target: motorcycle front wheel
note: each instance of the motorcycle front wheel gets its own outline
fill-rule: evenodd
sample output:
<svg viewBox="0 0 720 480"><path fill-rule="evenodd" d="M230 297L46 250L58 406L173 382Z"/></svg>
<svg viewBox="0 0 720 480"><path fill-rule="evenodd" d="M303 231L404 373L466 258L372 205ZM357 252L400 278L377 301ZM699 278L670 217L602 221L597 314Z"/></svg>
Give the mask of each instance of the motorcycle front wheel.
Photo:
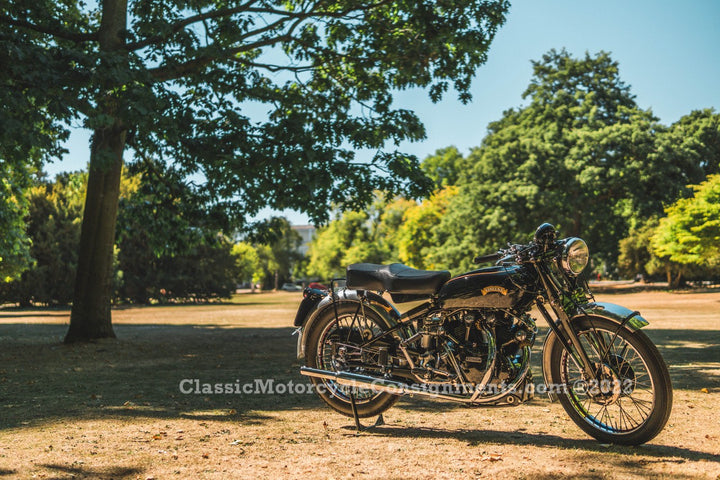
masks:
<svg viewBox="0 0 720 480"><path fill-rule="evenodd" d="M337 371L341 366L334 356L341 348L349 360L362 361L362 352L353 348L362 344L381 334L388 329L381 318L369 308L365 308L363 314L357 303L342 303L337 308L337 322L334 308L327 309L311 326L312 330L307 333L308 337L305 352L305 362L308 367L324 370ZM317 393L324 402L343 415L353 416L350 395L354 395L358 416L364 418L378 415L390 408L400 397L391 394L341 385L332 380L311 377Z"/></svg>
<svg viewBox="0 0 720 480"><path fill-rule="evenodd" d="M644 333L623 328L618 331L618 324L603 317L590 316L581 318L573 323L573 327L590 359L596 378L587 379L568 352L557 341L550 357L551 377L558 388L558 399L572 420L584 431L601 442L628 445L637 445L647 442L660 433L669 418L672 406L672 387L667 367L656 347Z"/></svg>

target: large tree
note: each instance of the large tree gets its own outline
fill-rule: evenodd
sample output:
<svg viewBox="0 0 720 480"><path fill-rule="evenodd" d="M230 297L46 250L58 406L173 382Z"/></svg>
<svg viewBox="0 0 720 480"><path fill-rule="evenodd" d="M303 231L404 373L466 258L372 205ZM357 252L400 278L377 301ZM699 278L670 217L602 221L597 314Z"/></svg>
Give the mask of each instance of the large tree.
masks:
<svg viewBox="0 0 720 480"><path fill-rule="evenodd" d="M717 272L720 267L720 175L710 175L704 183L693 186L694 194L692 198L682 198L666 209L667 216L660 220L651 241L652 253L658 257L680 266L675 272L675 276L671 275L671 269L667 270L668 281L673 288L680 285L682 276L687 268L700 267Z"/></svg>
<svg viewBox="0 0 720 480"><path fill-rule="evenodd" d="M626 235L633 219L661 213L663 204L674 199L673 195L683 183L682 169L675 167L667 157L652 158L657 132L664 129L650 112L638 108L628 86L621 80L617 63L606 53L575 58L565 51L552 50L539 61L533 62L534 75L523 97L530 101L526 106L506 111L501 119L490 124L480 147L473 150L466 161L469 168L463 171L458 182L459 194L453 198L436 233L438 245L431 254L437 263L469 268L474 252L491 252L509 242L526 242L539 224L546 221L556 224L563 235L587 237L592 250L608 261L617 258L617 242Z"/></svg>
<svg viewBox="0 0 720 480"><path fill-rule="evenodd" d="M7 282L0 279L0 303L13 302L25 306L39 303L49 305L70 303L73 292L72 282L67 282L74 277L77 264L77 250L85 189L86 175L79 173L59 174L54 182L39 179L25 192L29 202L28 215L23 219L28 237L33 264L17 279Z"/></svg>
<svg viewBox="0 0 720 480"><path fill-rule="evenodd" d="M509 6L505 0L436 1L432 0L321 0L153 1L103 0L98 4L69 1L17 0L4 3L0 15L1 90L23 99L17 109L2 116L22 122L18 130L58 138L67 133L66 124L79 122L93 131L77 279L67 342L113 336L110 308L112 260L120 178L127 146L135 159L172 161L178 171L201 183L196 192L206 197L210 212L228 212L236 219L258 212L263 206L300 208L317 220L325 220L328 203L351 207L367 202L375 188L415 195L424 193L429 186L415 159L385 145L424 138L424 128L414 113L392 106L392 91L418 86L426 87L435 102L453 85L463 101L468 101L471 77L486 58L489 45ZM367 148L377 152L365 161L357 161L354 151ZM11 160L23 160L10 151Z"/></svg>
<svg viewBox="0 0 720 480"><path fill-rule="evenodd" d="M675 168L676 186L681 189L678 194L692 195L692 190L684 186L696 185L706 180L707 175L720 173L720 114L715 113L713 109L694 110L689 114L682 117L665 131L659 133L656 144L656 148L651 156L651 160L671 165Z"/></svg>

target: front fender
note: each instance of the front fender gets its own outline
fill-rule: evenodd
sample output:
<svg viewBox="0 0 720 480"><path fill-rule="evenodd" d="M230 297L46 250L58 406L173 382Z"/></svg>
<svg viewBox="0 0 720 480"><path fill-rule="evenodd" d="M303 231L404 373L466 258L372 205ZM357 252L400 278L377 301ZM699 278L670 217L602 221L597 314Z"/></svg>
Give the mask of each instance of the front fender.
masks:
<svg viewBox="0 0 720 480"><path fill-rule="evenodd" d="M315 321L328 309L334 308L334 301L341 302L360 303L363 296L365 300L365 307L370 309L380 316L384 321L388 329L396 325L401 315L396 308L380 295L370 292L361 290L339 289L334 295L328 294L320 300L304 322L300 328L297 346L297 359L303 359L305 351L306 334L312 327Z"/></svg>
<svg viewBox="0 0 720 480"><path fill-rule="evenodd" d="M569 320L572 322L587 315L602 317L612 321L619 326L624 323L625 327L634 332L650 324L639 313L620 305L606 302L596 302L586 304L581 306L581 311ZM549 386L554 383L552 378L550 378L550 359L555 348L563 348L553 330L549 330L542 347L542 371L545 384ZM557 400L557 395L551 392L552 389L548 389L551 401Z"/></svg>
<svg viewBox="0 0 720 480"><path fill-rule="evenodd" d="M598 316L610 319L619 324L628 319L625 323L625 326L634 332L650 324L649 322L637 313L623 306L606 302L594 302L582 306L582 312L572 318L583 316L586 314Z"/></svg>

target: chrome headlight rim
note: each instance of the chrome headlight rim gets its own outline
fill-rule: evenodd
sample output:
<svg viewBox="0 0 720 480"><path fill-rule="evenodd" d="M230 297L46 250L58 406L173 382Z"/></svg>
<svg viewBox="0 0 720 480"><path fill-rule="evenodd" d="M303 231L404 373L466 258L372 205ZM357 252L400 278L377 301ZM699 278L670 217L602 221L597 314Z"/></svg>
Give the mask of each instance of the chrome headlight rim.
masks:
<svg viewBox="0 0 720 480"><path fill-rule="evenodd" d="M589 249L585 241L577 237L570 237L565 242L561 258L561 264L564 271L568 274L575 277L579 276L584 270L589 262Z"/></svg>

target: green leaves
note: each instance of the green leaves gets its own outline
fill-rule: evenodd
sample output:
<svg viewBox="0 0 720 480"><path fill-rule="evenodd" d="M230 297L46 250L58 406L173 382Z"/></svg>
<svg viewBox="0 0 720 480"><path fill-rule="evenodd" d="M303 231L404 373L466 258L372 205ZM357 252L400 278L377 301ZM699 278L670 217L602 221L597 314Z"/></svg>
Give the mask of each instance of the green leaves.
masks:
<svg viewBox="0 0 720 480"><path fill-rule="evenodd" d="M572 58L567 52L552 50L539 61L533 63L535 74L525 94L531 103L520 109L506 111L503 118L489 125L489 133L478 148L472 151L466 163L470 168L459 177L460 192L451 202L440 226L443 245L438 246L435 254L446 265L458 264L469 269L473 252L493 252L508 242L526 242L538 224L548 221L555 224L563 236L580 236L591 239L592 252L604 260L615 261L618 241L626 235L633 219L660 213L664 202L671 201L674 190L667 174L674 168L670 159L653 157L657 132L664 130L651 113L637 108L628 87L619 78L617 64L604 52L579 59Z"/></svg>
<svg viewBox="0 0 720 480"><path fill-rule="evenodd" d="M0 300L28 305L32 303L53 304L67 304L72 300L73 286L72 282L77 264L78 246L87 174L60 174L53 183L35 180L27 192L26 215L22 220L22 239L28 244L20 243L27 249L25 261L32 260L28 270L24 271L15 281L3 284L0 278Z"/></svg>
<svg viewBox="0 0 720 480"><path fill-rule="evenodd" d="M699 185L693 186L694 197L681 199L666 209L667 217L661 219L652 239L652 245L653 253L659 257L668 259L673 262L688 265L707 266L714 268L720 267L720 175L710 175L707 180Z"/></svg>
<svg viewBox="0 0 720 480"><path fill-rule="evenodd" d="M0 73L0 84L16 104L0 115L5 127L16 121L18 128L8 128L19 147L37 146L42 155L56 156L62 153L57 147L67 133L65 125L76 121L97 132L121 125L131 132L130 146L139 162L144 156L170 164L188 175L202 174L207 181L205 191L226 199L227 210L236 219L255 214L263 207L300 207L318 221L326 220L326 207L332 202L350 207L368 203L375 188L414 196L428 193L428 184L415 159L387 146L424 138L425 130L416 115L393 104L392 91L416 86L427 87L432 100L439 101L452 85L463 100L469 99L468 88L509 8L507 1L397 2L334 1L328 2L192 2L130 2L127 13L109 9L102 20L98 8L72 3L14 1L0 15L0 24L12 27L0 39L9 49L0 49L3 63L12 67ZM129 17L124 48L100 51L96 36L111 23L110 12ZM357 151L368 149L379 152L370 160L355 158ZM26 117L13 117L12 112L31 113Z"/></svg>

